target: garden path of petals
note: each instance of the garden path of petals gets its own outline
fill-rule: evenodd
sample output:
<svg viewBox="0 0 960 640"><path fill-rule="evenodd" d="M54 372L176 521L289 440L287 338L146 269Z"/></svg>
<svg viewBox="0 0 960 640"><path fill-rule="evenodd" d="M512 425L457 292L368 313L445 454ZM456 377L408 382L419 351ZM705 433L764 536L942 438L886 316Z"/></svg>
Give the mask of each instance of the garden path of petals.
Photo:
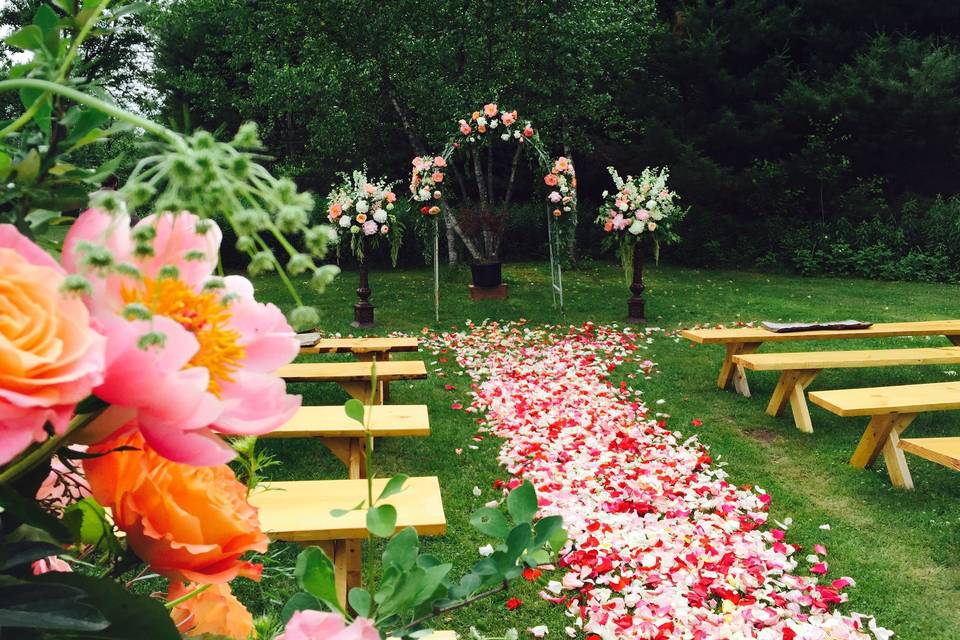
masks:
<svg viewBox="0 0 960 640"><path fill-rule="evenodd" d="M892 633L877 626L872 617L838 612L851 578L827 578L826 550L818 545L807 557L787 540L784 525L767 526L770 497L760 489L734 487L695 436L686 438L669 427L667 419L644 404L640 389L610 384L609 375L622 364L626 374L648 372L656 365L644 359L638 345L656 336L589 324L567 328L488 323L430 337L426 346L442 357L453 357L472 379L473 401L465 410L482 415L481 428L503 439L499 460L515 478L505 490L523 478L533 481L541 498L541 515L562 515L572 539L555 580L549 581L541 595L566 608L571 620L566 634L591 640L616 638L808 640L889 638ZM550 630L551 637L563 637L563 629Z"/></svg>

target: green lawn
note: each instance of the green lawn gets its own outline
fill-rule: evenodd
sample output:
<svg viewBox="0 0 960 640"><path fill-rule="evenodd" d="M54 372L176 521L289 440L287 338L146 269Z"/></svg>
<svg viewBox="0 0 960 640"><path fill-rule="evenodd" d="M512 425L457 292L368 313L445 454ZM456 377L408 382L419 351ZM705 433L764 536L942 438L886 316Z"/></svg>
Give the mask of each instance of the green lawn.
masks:
<svg viewBox="0 0 960 640"><path fill-rule="evenodd" d="M649 347L650 358L659 364L659 373L643 384L649 403L664 397L674 427L689 432L692 418L704 420L698 433L737 484L759 484L773 495L772 519L794 518L790 539L806 546L822 541L829 549L830 576L850 575L857 581L847 610L877 615L880 623L905 640L957 639L960 626L960 474L908 456L917 491L911 493L892 489L883 467L860 472L847 464L867 419L842 419L811 406L815 434L798 433L789 415L772 419L763 411L776 379L775 373L751 375L752 400L715 389L721 347L691 347L685 340L660 335ZM650 325L670 330L695 324L759 320L861 319L880 322L956 317L957 286L828 279L660 267L647 269L647 311ZM498 443L487 438L473 451L474 416L449 409L454 400L466 401L465 382L448 363L449 378L393 385L392 403L428 403L433 431L428 439L401 438L379 441L374 461L379 474L439 475L449 524L447 536L424 543L431 551L454 561L461 570L474 561L481 538L467 525L470 513L492 497L491 481L504 475L495 462ZM543 264L505 265L511 296L505 301L473 303L466 296L467 269L444 274L440 328L459 326L465 320L526 318L538 323L622 322L627 293L619 265L594 264L564 273L567 307L563 315L552 307L548 267ZM433 328L432 273L424 269L373 273L371 278L379 325L372 333L419 332L426 326ZM538 600L536 585L523 584L514 589L525 605L511 613L502 606L506 597L494 598L440 621L437 626L465 632L471 624L490 634L542 623L550 625L550 638L562 637L568 621L562 609ZM341 478L345 471L320 444L300 441L265 441L264 448L276 454L284 464L271 470L273 479ZM947 380L949 367L824 371L810 388L819 389ZM296 550L276 544L260 585L245 584L238 593L257 613L280 605L293 588L289 573ZM325 331L350 333L356 273L345 273L326 293L310 301L322 308ZM945 413L920 416L909 435L960 434L960 414ZM334 386L293 385L309 404L342 403L347 397ZM844 348L947 345L943 337L843 343ZM276 279L258 279L259 297L290 306ZM839 348L839 342L766 347L768 349ZM445 391L446 381L458 385L458 392ZM474 485L484 490L480 498L473 497ZM405 354L429 361L430 354Z"/></svg>

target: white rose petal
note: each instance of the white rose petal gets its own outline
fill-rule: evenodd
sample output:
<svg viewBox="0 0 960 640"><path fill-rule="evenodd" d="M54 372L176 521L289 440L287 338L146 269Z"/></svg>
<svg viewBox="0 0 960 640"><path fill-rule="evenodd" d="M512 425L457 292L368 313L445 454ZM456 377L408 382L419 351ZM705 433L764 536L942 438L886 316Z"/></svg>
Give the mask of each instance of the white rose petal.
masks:
<svg viewBox="0 0 960 640"><path fill-rule="evenodd" d="M494 553L494 547L490 544L488 544L478 548L478 553L483 557L488 557Z"/></svg>
<svg viewBox="0 0 960 640"><path fill-rule="evenodd" d="M472 492L475 497L478 497L482 495L482 491L478 486L474 486Z"/></svg>

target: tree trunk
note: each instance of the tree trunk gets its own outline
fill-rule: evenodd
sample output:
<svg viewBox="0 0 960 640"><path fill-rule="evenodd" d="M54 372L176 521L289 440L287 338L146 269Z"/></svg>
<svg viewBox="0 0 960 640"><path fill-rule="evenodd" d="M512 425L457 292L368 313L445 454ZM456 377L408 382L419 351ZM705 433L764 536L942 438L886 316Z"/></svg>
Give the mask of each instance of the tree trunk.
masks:
<svg viewBox="0 0 960 640"><path fill-rule="evenodd" d="M519 159L521 152L521 147L518 143L511 165L511 170L502 208L506 209L509 205L511 197Z"/></svg>

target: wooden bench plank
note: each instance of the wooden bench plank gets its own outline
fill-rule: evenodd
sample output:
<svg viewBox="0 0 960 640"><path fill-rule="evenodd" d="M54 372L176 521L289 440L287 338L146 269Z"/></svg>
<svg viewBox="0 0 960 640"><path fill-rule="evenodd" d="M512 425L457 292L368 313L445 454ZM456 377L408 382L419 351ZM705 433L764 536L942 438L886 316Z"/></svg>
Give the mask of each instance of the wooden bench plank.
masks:
<svg viewBox="0 0 960 640"><path fill-rule="evenodd" d="M762 328L750 327L723 329L689 329L682 331L681 336L698 344L716 344L762 342L783 342L807 340L850 339L938 335L960 337L960 320L935 320L931 321L884 323L877 323L866 329L811 331L776 333Z"/></svg>
<svg viewBox="0 0 960 640"><path fill-rule="evenodd" d="M935 365L960 364L960 347L933 347L927 348L828 351L750 354L735 355L732 360L750 370L761 371L809 370L813 369Z"/></svg>
<svg viewBox="0 0 960 640"><path fill-rule="evenodd" d="M387 355L391 352L411 352L419 350L419 339L415 337L371 337L367 338L321 338L314 345L300 347L300 355L316 354L351 353L355 355L368 354L377 354L380 361L382 355Z"/></svg>
<svg viewBox="0 0 960 640"><path fill-rule="evenodd" d="M277 429L262 436L264 438L298 438L305 437L328 438L360 438L365 436L364 426L348 417L342 405L332 406L305 406L300 408L289 421ZM370 427L373 437L429 436L430 432L429 414L427 405L377 405L367 408L370 412Z"/></svg>
<svg viewBox="0 0 960 640"><path fill-rule="evenodd" d="M900 440L899 446L902 450L955 470L960 471L960 437L938 437L934 438L916 438Z"/></svg>
<svg viewBox="0 0 960 640"><path fill-rule="evenodd" d="M326 362L322 363L292 363L277 369L276 374L288 381L295 382L361 382L370 380L373 364L368 362ZM386 381L424 379L428 376L423 361L417 360L376 362L376 372L379 380Z"/></svg>
<svg viewBox="0 0 960 640"><path fill-rule="evenodd" d="M912 413L960 409L960 381L950 382L837 390L811 392L808 396L812 402L840 416L868 416L898 413Z"/></svg>
<svg viewBox="0 0 960 640"><path fill-rule="evenodd" d="M372 390L370 383L373 367L373 362L360 362L308 363L292 363L278 369L276 373L287 381L296 382L334 382L340 385L350 396L366 403L370 399ZM427 373L423 361L413 360L376 362L378 389L373 403L381 404L389 397L389 382L400 380L427 379Z"/></svg>
<svg viewBox="0 0 960 640"><path fill-rule="evenodd" d="M367 482L363 480L313 480L309 481L282 481L261 483L249 499L250 503L259 510L259 518L262 530L272 538L291 542L310 543L331 540L366 539L368 535L365 524L366 511L362 510L351 512L337 519L330 514L331 509L351 508L367 498ZM408 478L403 491L383 501L395 506L398 512L397 529L413 526L420 535L442 535L447 527L437 476ZM374 479L374 496L378 496L389 479Z"/></svg>

